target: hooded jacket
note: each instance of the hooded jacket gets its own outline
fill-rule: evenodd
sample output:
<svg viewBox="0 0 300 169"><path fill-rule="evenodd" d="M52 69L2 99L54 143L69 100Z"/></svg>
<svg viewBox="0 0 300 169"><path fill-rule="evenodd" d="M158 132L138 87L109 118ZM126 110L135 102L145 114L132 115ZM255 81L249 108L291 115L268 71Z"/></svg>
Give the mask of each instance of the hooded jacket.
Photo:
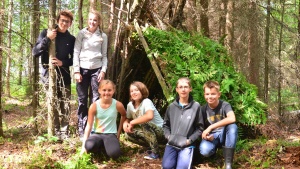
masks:
<svg viewBox="0 0 300 169"><path fill-rule="evenodd" d="M189 96L189 104L183 107L179 104L179 98L172 102L167 109L164 120L163 128L165 137L168 141L168 145L170 145L179 148L184 148L193 145L193 144L201 135L204 128L204 122L203 117L201 113L201 107L199 103L193 100L192 96ZM187 140L189 140L190 144L191 145L187 145Z"/></svg>

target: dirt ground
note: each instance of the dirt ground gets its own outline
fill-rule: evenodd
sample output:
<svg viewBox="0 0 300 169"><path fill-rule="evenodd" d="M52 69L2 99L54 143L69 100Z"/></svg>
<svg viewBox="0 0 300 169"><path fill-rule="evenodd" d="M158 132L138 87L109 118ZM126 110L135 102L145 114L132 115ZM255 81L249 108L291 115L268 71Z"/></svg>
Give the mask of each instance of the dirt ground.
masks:
<svg viewBox="0 0 300 169"><path fill-rule="evenodd" d="M16 100L11 100L13 101L5 103L11 105L10 109L4 112L3 116L5 140L0 138L0 168L6 169L17 168L28 168L27 164L23 161L30 161L28 154L35 154L44 153L49 153L49 149L51 149L51 158L48 163L52 163L56 161L68 161L82 145L75 133L76 123L76 106L72 105L71 126L71 137L67 142L59 143L58 142L54 143L43 144L43 147L38 148L46 151L37 151L37 147L33 144L28 144L38 139L38 135L34 134L32 122L28 120L32 112L30 106L24 101L20 102ZM264 146L256 146L249 150L243 150L236 152L234 162L234 168L260 168L262 167L253 167L255 162L266 161L273 155L274 155L276 160L273 164L266 165L262 168L289 169L300 168L300 147L283 147L276 154L270 154L269 150L278 146L277 138L284 138L291 142L299 142L300 138L299 128L292 129L281 124L275 119L267 122L267 124L259 127L262 134L266 135L270 138ZM127 160L115 161L105 159L101 159L96 156L92 158L93 163L100 169L112 168L129 169L157 169L161 168L161 159L149 161L143 158L145 150L144 148L121 139L121 144L123 152L122 160L127 158ZM218 151L216 159L211 159L202 157L197 154L195 155L193 169L201 169L222 168L223 162L222 152ZM161 157L164 149L162 145L161 152ZM70 148L65 149L66 145ZM45 121L48 118L43 117Z"/></svg>

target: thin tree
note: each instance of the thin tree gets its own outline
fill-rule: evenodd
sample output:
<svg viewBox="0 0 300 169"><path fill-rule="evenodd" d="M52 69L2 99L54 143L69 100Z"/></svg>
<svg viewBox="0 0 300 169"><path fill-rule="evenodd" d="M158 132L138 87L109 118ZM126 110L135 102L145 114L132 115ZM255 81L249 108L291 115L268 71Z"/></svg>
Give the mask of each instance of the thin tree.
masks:
<svg viewBox="0 0 300 169"><path fill-rule="evenodd" d="M83 29L83 17L82 10L83 4L83 0L79 0L78 3L78 18L79 26L78 26L80 30Z"/></svg>
<svg viewBox="0 0 300 169"><path fill-rule="evenodd" d="M48 110L48 137L49 137L53 136L54 132L54 114L55 106L56 86L56 79L55 66L50 62L55 56L55 39L54 39L50 41L49 48L49 85L47 102ZM49 0L49 29L53 30L55 27L55 20L56 4L56 0Z"/></svg>
<svg viewBox="0 0 300 169"><path fill-rule="evenodd" d="M10 97L10 75L11 61L11 57L12 49L11 51L12 35L12 24L13 18L13 1L11 0L9 1L9 5L8 22L8 41L7 45L8 51L6 63L6 89L5 91L7 96Z"/></svg>
<svg viewBox="0 0 300 169"><path fill-rule="evenodd" d="M278 96L278 113L279 115L283 115L282 112L282 107L281 84L283 78L282 75L282 62L281 58L282 46L283 27L283 22L285 10L285 0L282 0L281 3L281 10L282 8L281 15L281 22L280 27L279 38L278 56L279 63L278 68L278 86L277 90Z"/></svg>
<svg viewBox="0 0 300 169"><path fill-rule="evenodd" d="M234 31L234 18L233 14L234 10L234 1L232 0L228 0L227 5L226 12L227 10L226 15L226 23L225 32L226 36L225 40L225 44L228 50L231 52L233 47Z"/></svg>
<svg viewBox="0 0 300 169"><path fill-rule="evenodd" d="M31 53L31 57L33 64L33 87L32 85L33 91L33 96L32 100L33 112L32 116L36 119L37 115L37 110L39 103L39 97L38 99L39 91L38 87L39 77L39 57L34 57L32 56L32 52L29 53ZM39 0L33 0L32 3L32 7L33 9L31 15L31 26L30 24L31 30L30 29L31 37L31 44L35 44L36 42L37 37L38 39L40 21ZM34 124L35 131L37 131L37 124L35 119Z"/></svg>
<svg viewBox="0 0 300 169"><path fill-rule="evenodd" d="M208 8L209 3L208 0L200 0L200 2L202 9L200 15L200 23L201 31L202 31L204 36L209 37L209 25L208 18L207 14Z"/></svg>
<svg viewBox="0 0 300 169"><path fill-rule="evenodd" d="M269 75L269 55L270 55L269 51L270 41L269 43L270 35L270 22L271 6L270 7L271 0L268 0L267 3L267 11L266 20L265 37L265 48L264 65L264 96L264 100L267 104L268 102L268 97Z"/></svg>
<svg viewBox="0 0 300 169"><path fill-rule="evenodd" d="M3 32L4 28L2 27L4 27L3 22L4 24L4 5L5 1L1 1L0 4L0 136L4 137L3 136L3 131L2 116L3 118L2 113L2 64L3 52L2 48L3 42L2 43L3 39Z"/></svg>

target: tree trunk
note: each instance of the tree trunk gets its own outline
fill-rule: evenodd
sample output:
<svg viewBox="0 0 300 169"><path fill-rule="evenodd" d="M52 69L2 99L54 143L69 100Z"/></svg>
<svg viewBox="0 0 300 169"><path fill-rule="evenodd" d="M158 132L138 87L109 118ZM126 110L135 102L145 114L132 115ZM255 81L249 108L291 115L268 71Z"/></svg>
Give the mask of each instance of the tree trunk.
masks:
<svg viewBox="0 0 300 169"><path fill-rule="evenodd" d="M11 36L12 29L13 13L13 1L11 0L9 2L10 5L9 6L8 23L8 42L7 44L8 52L6 64L6 89L5 91L7 96L10 97L10 75L11 59L11 50L12 34Z"/></svg>
<svg viewBox="0 0 300 169"><path fill-rule="evenodd" d="M298 19L298 33L297 46L295 58L295 62L297 63L298 67L296 70L296 74L298 75L297 77L296 90L298 94L298 100L300 100L300 80L299 76L300 76L299 66L300 64L298 63L299 61L298 56L299 58L300 50L300 19ZM300 18L300 2L299 0L298 9L298 18Z"/></svg>
<svg viewBox="0 0 300 169"><path fill-rule="evenodd" d="M260 56L258 55L258 51L259 47L258 46L258 37L257 20L257 16L255 13L257 12L256 5L257 5L256 2L252 1L251 3L250 1L250 9L249 7L250 12L250 16L248 17L249 29L248 33L249 37L248 42L248 55L249 75L249 82L255 85L259 88L260 84L259 83L259 60Z"/></svg>
<svg viewBox="0 0 300 169"><path fill-rule="evenodd" d="M111 0L110 9L109 22L107 31L108 41L108 47L107 51L111 51L111 47L113 43L113 35L114 19L114 15L115 11L114 11L116 3L115 0ZM109 73L108 73L106 78L113 79L115 78L114 73L114 56L110 53L108 56L108 68L107 68ZM117 39L116 37L115 39Z"/></svg>
<svg viewBox="0 0 300 169"><path fill-rule="evenodd" d="M282 111L281 88L281 83L283 78L282 75L282 63L281 56L282 46L282 42L283 26L284 26L283 23L285 22L283 22L285 10L285 0L281 1L281 10L282 8L281 15L281 21L280 28L279 39L278 56L279 63L278 68L278 73L279 77L278 82L278 88L277 93L278 91L278 114L282 116L283 115Z"/></svg>
<svg viewBox="0 0 300 169"><path fill-rule="evenodd" d="M51 61L55 56L55 39L50 41L49 50L49 86L47 102L48 108L48 137L49 137L53 136L54 132L54 114L55 107L56 87L56 80L55 67L52 63L51 65ZM51 30L55 28L55 20L56 4L56 0L50 0L49 3L49 29L51 29Z"/></svg>
<svg viewBox="0 0 300 169"><path fill-rule="evenodd" d="M220 10L219 17L219 36L221 40L220 39L220 43L224 45L224 39L226 35L225 33L226 27L226 16L225 18L227 11L227 0L222 0L220 6L221 12Z"/></svg>
<svg viewBox="0 0 300 169"><path fill-rule="evenodd" d="M39 57L33 57L32 55L32 51L31 53L30 51L33 64L33 81L32 88L33 94L32 103L33 109L33 113L32 115L34 119L36 119L38 110L39 100L39 84L38 86L39 80ZM32 7L33 7L31 19L31 37L31 44L35 44L39 34L40 20L40 13L39 8L40 10L39 1L40 0L33 0L33 2ZM38 128L36 120L34 122L34 129L36 132Z"/></svg>
<svg viewBox="0 0 300 169"><path fill-rule="evenodd" d="M80 30L83 29L83 19L82 10L83 4L83 0L79 0L78 5L78 16L79 28Z"/></svg>
<svg viewBox="0 0 300 169"><path fill-rule="evenodd" d="M171 25L175 28L181 28L182 30L183 26L182 28L183 16L183 10L186 3L186 0L179 0L177 5L175 9L174 15L170 23L170 25Z"/></svg>
<svg viewBox="0 0 300 169"><path fill-rule="evenodd" d="M4 24L3 26L4 20L4 5L5 1L1 1L0 4L0 136L3 137L3 130L2 117L3 119L2 112L3 112L2 109L2 87L3 89L2 84L2 64L3 52L2 48L3 44L3 36Z"/></svg>
<svg viewBox="0 0 300 169"><path fill-rule="evenodd" d="M200 2L202 9L200 15L200 25L201 31L202 31L204 36L209 37L209 25L207 13L208 9L208 4L209 4L208 0L200 0Z"/></svg>
<svg viewBox="0 0 300 169"><path fill-rule="evenodd" d="M234 10L234 1L232 0L228 0L227 4L226 23L226 27L225 31L226 35L225 41L225 45L231 54L231 52L233 47L234 31L234 18L233 14Z"/></svg>
<svg viewBox="0 0 300 169"><path fill-rule="evenodd" d="M269 47L270 27L270 12L271 6L270 1L272 0L268 0L267 5L266 25L265 36L265 49L264 66L264 102L267 103L268 103L268 96L269 88L268 90L269 82L269 51Z"/></svg>

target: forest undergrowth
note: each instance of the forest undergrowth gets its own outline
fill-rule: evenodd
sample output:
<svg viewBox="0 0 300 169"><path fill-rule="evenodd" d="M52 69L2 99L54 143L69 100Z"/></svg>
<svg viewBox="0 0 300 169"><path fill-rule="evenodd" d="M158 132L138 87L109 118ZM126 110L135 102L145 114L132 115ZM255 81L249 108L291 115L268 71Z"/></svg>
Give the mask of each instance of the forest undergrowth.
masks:
<svg viewBox="0 0 300 169"><path fill-rule="evenodd" d="M79 152L82 144L76 134L76 104L73 100L71 116L71 134L69 140L60 143L55 137L48 139L46 133L46 126L41 124L46 124L46 113L40 114L40 134L35 134L33 128L33 120L31 116L32 109L29 105L29 101L22 101L14 99L7 99L5 105L5 110L3 115L4 129L4 137L0 137L0 169L29 168L75 168L97 168L101 169L108 168L133 169L156 169L161 168L161 159L148 161L150 160L143 159L144 153L146 149L135 144L133 144L121 138L121 145L123 154L117 161L107 158L104 154L79 156ZM275 117L264 125L257 126L257 134L256 138L239 139L234 160L234 168L276 168L285 169L298 168L300 165L300 135L299 128L288 128ZM194 158L193 169L199 169L222 168L223 164L222 150L218 150L216 158L213 159L201 157L196 149ZM161 145L161 150L160 154L162 158L165 145Z"/></svg>

